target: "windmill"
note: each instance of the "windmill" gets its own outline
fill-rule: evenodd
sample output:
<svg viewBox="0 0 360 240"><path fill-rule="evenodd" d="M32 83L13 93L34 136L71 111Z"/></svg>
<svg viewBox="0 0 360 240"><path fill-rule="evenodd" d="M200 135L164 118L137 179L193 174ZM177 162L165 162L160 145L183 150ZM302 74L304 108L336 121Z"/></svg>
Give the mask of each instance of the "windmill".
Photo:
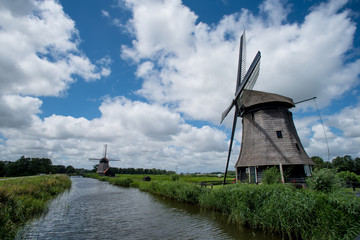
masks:
<svg viewBox="0 0 360 240"><path fill-rule="evenodd" d="M245 53L245 31L240 40L239 64L236 85L235 97L230 105L222 114L221 123L234 106L235 110L226 167L224 181L225 185L228 166L238 117L242 117L242 136L240 153L237 161L235 165L236 171L236 180L243 182L247 180L251 183L256 183L261 182L263 173L267 168L277 166L280 171L282 183L293 181L299 183L305 183L305 178L311 175L313 163L307 154L302 144L298 135L293 121L292 114L289 109L295 106L293 100L287 97L272 93L258 91L252 90L259 74L261 54L258 52L246 74Z"/></svg>
<svg viewBox="0 0 360 240"><path fill-rule="evenodd" d="M239 59L237 76L236 85L235 97L232 101L229 107L222 113L221 124L233 107L235 107L233 123L228 154L225 172L224 180L223 184L225 184L227 174L228 166L231 154L232 146L237 122L237 118L241 115L243 103L250 93L252 91L247 91L252 89L258 77L260 68L260 63L261 55L260 51L258 51L253 61L245 75L246 67L246 47L245 30L240 39Z"/></svg>
<svg viewBox="0 0 360 240"><path fill-rule="evenodd" d="M112 175L109 170L109 161L120 161L122 160L114 159L109 159L106 157L107 153L107 144L105 144L104 147L104 157L100 159L96 158L89 158L89 160L94 161L99 161L99 165L97 171L98 174L101 175L108 175L106 176Z"/></svg>

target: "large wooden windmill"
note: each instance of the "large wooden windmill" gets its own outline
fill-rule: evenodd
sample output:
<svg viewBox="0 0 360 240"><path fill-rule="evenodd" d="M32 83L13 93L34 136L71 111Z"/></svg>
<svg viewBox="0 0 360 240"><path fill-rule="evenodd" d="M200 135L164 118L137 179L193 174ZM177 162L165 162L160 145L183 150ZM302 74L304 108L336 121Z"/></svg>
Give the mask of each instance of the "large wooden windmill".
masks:
<svg viewBox="0 0 360 240"><path fill-rule="evenodd" d="M99 167L98 165L97 173L100 175L107 175L105 176L114 175L110 172L109 167L110 169L109 162L110 160L113 161L120 161L122 160L115 159L109 159L106 157L107 153L107 144L105 144L104 147L104 154L103 158L100 159L96 158L89 158L89 160L99 161Z"/></svg>
<svg viewBox="0 0 360 240"><path fill-rule="evenodd" d="M261 53L258 52L246 74L244 74L246 69L245 56L245 31L240 39L240 47L238 71L236 85L235 97L230 105L222 114L221 123L234 106L235 110L226 167L224 182L225 182L236 126L237 118L242 116L242 138L240 154L235 166L238 181L261 182L262 171L271 166L278 166L280 170L282 181L304 181L305 176L311 175L311 165L314 165L306 153L300 141L289 109L295 106L292 99L280 95L252 90L259 74Z"/></svg>

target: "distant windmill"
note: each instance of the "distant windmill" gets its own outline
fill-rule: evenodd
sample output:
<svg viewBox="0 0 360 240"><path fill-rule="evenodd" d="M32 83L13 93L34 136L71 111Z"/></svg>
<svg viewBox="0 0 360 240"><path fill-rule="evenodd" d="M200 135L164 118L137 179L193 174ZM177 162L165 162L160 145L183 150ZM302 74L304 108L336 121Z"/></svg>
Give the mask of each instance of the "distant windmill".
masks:
<svg viewBox="0 0 360 240"><path fill-rule="evenodd" d="M245 31L240 40L240 48L238 72L235 97L230 106L222 114L221 123L235 105L235 111L229 149L226 166L224 181L225 183L235 131L238 116L242 118L242 137L240 154L235 165L236 171L236 179L243 182L248 181L254 183L261 182L263 173L267 168L275 166L279 168L281 175L281 181L288 182L305 183L305 177L311 176L312 168L313 163L305 151L302 145L298 135L292 118L292 114L289 109L296 106L292 99L278 94L256 91L252 90L259 74L260 62L261 55L259 51L245 75Z"/></svg>
<svg viewBox="0 0 360 240"><path fill-rule="evenodd" d="M112 175L109 170L110 166L109 165L109 161L120 161L122 160L114 159L109 159L106 157L107 153L107 144L105 144L104 147L104 157L100 159L94 158L89 158L89 160L98 161L99 161L99 165L97 171L98 174L100 175L104 175L109 176L107 175Z"/></svg>
<svg viewBox="0 0 360 240"><path fill-rule="evenodd" d="M241 110L242 104L250 93L250 91L245 91L252 89L258 77L260 68L260 63L261 55L260 51L258 51L249 69L245 75L246 67L246 52L245 46L246 42L245 35L245 30L240 39L240 43L239 58L237 78L236 85L235 97L230 105L222 114L221 124L225 118L235 105L235 110L229 148L226 166L224 180L224 185L225 183L227 174L228 166L231 154L232 146L236 127L237 119L241 114L242 108Z"/></svg>

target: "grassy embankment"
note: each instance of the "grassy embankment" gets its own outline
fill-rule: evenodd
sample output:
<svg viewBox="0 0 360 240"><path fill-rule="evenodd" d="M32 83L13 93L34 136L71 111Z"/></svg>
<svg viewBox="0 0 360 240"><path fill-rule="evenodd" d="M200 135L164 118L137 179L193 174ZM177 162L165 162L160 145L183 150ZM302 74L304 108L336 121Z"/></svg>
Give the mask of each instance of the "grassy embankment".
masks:
<svg viewBox="0 0 360 240"><path fill-rule="evenodd" d="M16 235L17 231L28 221L36 216L38 216L47 210L48 202L58 194L71 187L71 180L65 175L47 175L45 176L41 176L21 178L0 181L0 239L13 239Z"/></svg>
<svg viewBox="0 0 360 240"><path fill-rule="evenodd" d="M325 193L307 189L297 189L292 186L279 184L268 185L236 184L218 187L213 190L203 188L189 182L210 181L209 179L205 180L200 177L184 177L172 182L170 176L151 176L152 182L141 182L143 176L137 175L129 175L113 178L91 175L93 177L103 181L107 181L115 185L137 187L141 190L169 197L179 201L194 203L204 208L223 213L229 221L256 229L260 229L266 232L278 234L290 239L355 239L360 232L360 198L348 193L344 189L340 191L331 193Z"/></svg>

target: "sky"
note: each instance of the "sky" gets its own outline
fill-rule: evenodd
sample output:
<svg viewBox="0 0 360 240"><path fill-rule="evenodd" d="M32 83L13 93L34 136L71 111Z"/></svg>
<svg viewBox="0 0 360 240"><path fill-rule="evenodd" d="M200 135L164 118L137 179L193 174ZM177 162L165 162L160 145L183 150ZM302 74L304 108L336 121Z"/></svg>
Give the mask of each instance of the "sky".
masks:
<svg viewBox="0 0 360 240"><path fill-rule="evenodd" d="M283 0L108 0L104 1L88 0L0 0L0 160L15 161L22 156L50 158L54 164L90 169L95 164L87 159L102 157L104 144L108 144L108 157L123 160L109 163L112 167L155 168L183 172L203 172L224 171L233 117L229 117L220 125L221 114L231 102L235 92L239 43L239 38L245 29L247 40L247 64L251 63L257 51L262 51L260 75L253 89L284 95L296 101L316 97L316 101L302 103L291 109L300 139L309 156L319 156L326 160L345 155L360 157L360 47L360 0L299 1ZM240 150L242 125L239 118L229 170L233 170Z"/></svg>

